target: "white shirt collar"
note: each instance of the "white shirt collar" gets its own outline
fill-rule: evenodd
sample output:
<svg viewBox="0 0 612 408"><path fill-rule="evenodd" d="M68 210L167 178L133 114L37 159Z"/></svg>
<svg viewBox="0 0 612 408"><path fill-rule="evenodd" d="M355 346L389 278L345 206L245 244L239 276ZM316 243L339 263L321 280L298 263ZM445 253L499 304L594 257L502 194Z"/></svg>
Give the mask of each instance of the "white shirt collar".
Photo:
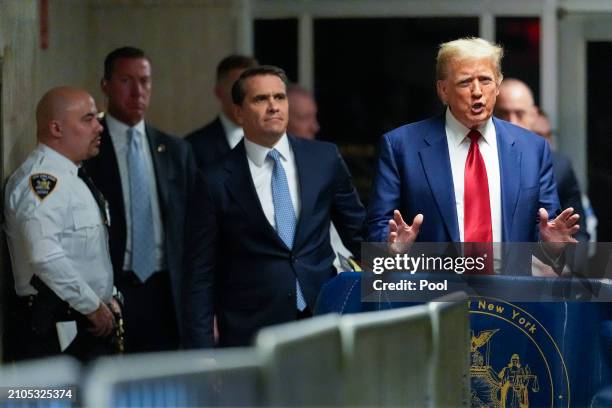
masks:
<svg viewBox="0 0 612 408"><path fill-rule="evenodd" d="M250 141L246 136L244 139L246 152L247 156L257 167L261 167L264 163L269 151L273 149ZM274 147L280 154L282 160L285 161L289 160L290 147L286 132L284 133Z"/></svg>
<svg viewBox="0 0 612 408"><path fill-rule="evenodd" d="M62 154L58 152L54 149L47 145L39 142L37 148L50 158L56 164L62 169L74 175L78 174L79 166L74 163L74 162Z"/></svg>
<svg viewBox="0 0 612 408"><path fill-rule="evenodd" d="M127 131L130 127L126 124L113 117L110 113L106 113L105 117L108 130L111 135L123 136L127 136ZM146 133L145 128L144 119L135 125L131 127L135 129L140 135L144 136Z"/></svg>
<svg viewBox="0 0 612 408"><path fill-rule="evenodd" d="M243 129L231 120L222 112L220 112L219 117L223 128L224 128L227 141L232 150L242 139L244 135Z"/></svg>
<svg viewBox="0 0 612 408"><path fill-rule="evenodd" d="M456 119L448 106L447 108L445 116L446 125L451 131L450 137L456 146L460 145L464 141L471 129L468 128ZM477 129L481 134L486 143L491 144L495 142L495 133L493 132L494 126L491 117L485 123L480 125Z"/></svg>

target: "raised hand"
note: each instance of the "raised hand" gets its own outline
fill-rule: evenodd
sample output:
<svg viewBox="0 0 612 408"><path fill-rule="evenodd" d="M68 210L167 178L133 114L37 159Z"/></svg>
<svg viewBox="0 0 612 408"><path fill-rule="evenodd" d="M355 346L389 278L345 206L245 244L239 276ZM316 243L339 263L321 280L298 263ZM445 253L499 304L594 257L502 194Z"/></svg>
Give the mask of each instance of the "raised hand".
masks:
<svg viewBox="0 0 612 408"><path fill-rule="evenodd" d="M539 213L540 222L539 227L541 241L547 244L546 249L555 255L559 255L568 243L575 243L579 242L571 235L577 233L580 227L578 223L580 216L574 213L574 209L570 207L561 212L555 219L549 221L547 212L544 208L540 208Z"/></svg>
<svg viewBox="0 0 612 408"><path fill-rule="evenodd" d="M397 253L406 252L415 241L418 235L423 219L423 214L417 214L414 218L411 225L408 225L403 219L399 210L394 210L394 215L393 219L389 220L389 226L388 243L391 244L391 250Z"/></svg>

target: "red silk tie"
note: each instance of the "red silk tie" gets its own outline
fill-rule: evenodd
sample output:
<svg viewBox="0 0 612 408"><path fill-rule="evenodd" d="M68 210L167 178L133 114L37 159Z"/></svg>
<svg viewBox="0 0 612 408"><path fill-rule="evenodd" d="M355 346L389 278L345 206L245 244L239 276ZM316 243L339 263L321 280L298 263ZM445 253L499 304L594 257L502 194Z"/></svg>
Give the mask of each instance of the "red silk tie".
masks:
<svg viewBox="0 0 612 408"><path fill-rule="evenodd" d="M476 130L472 130L467 134L471 141L465 166L464 181L464 243L492 243L492 227L489 190L487 174L485 164L478 145L481 134ZM472 273L493 274L493 254L491 245L474 245L466 244L465 252L467 256L486 256L485 267L482 271L472 271Z"/></svg>

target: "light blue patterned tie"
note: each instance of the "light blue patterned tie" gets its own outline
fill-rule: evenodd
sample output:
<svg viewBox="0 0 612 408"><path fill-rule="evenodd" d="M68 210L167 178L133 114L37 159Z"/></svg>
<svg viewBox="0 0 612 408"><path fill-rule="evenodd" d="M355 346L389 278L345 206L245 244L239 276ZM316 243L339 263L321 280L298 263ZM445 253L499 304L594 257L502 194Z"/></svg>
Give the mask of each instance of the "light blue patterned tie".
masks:
<svg viewBox="0 0 612 408"><path fill-rule="evenodd" d="M131 247L132 251L131 268L143 283L153 274L155 267L155 248L151 199L149 185L150 181L145 162L143 137L133 128L129 128L127 132L128 136L128 165L130 189L131 219Z"/></svg>
<svg viewBox="0 0 612 408"><path fill-rule="evenodd" d="M276 149L272 149L267 156L274 161L271 184L277 233L290 250L292 250L296 227L296 217L290 194L289 187L285 171L280 160L280 154ZM296 278L296 306L299 311L303 311L307 305L298 280Z"/></svg>

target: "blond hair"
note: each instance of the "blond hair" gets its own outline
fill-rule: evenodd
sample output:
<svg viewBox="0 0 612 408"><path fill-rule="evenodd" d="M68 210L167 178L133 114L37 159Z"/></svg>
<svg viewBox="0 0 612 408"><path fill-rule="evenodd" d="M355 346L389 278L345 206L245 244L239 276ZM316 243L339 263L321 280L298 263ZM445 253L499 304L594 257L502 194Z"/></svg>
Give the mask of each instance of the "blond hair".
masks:
<svg viewBox="0 0 612 408"><path fill-rule="evenodd" d="M503 76L501 69L501 62L504 52L503 48L499 45L477 37L467 37L440 44L436 60L436 77L439 81L445 79L448 73L448 65L454 60L490 59L494 63L496 70L497 84L501 83Z"/></svg>

